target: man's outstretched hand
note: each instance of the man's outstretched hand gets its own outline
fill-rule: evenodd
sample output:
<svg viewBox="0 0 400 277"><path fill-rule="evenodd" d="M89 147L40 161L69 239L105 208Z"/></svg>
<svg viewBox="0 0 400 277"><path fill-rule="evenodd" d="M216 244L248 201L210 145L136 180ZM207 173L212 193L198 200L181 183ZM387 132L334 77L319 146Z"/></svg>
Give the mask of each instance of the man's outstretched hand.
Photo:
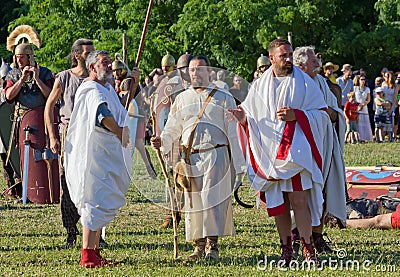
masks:
<svg viewBox="0 0 400 277"><path fill-rule="evenodd" d="M229 120L237 120L240 124L244 125L246 122L246 114L245 112L239 104L237 108L238 109L230 109L226 110L228 111L226 115L227 116Z"/></svg>

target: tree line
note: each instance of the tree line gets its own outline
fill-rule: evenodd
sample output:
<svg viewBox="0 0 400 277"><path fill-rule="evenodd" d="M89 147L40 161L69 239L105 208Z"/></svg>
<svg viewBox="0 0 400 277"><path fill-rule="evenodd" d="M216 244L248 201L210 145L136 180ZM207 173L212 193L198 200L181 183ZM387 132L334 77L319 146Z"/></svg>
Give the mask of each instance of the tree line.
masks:
<svg viewBox="0 0 400 277"><path fill-rule="evenodd" d="M337 64L351 63L354 68L364 68L371 77L377 75L384 66L394 70L400 69L397 61L400 50L400 0L369 0L357 1L335 0L186 0L154 0L139 68L147 75L154 67L160 67L161 58L168 52L177 59L182 53L202 54L208 56L213 66L227 69L251 80L252 73L256 68L256 61L260 54L267 55L269 42L277 37L287 37L288 32L292 32L293 47L311 45L322 55L324 61L331 61ZM2 18L0 33L0 56L10 60L12 53L6 50L6 35L19 25L24 24L30 25L40 33L43 41L42 47L35 52L38 62L56 72L67 69L70 63L66 59L73 41L82 36L94 40L96 49L105 49L112 55L117 52L122 53L122 34L126 33L128 40L128 63L130 67L134 64L148 5L148 0L23 0L15 1L3 0L4 4L0 11Z"/></svg>

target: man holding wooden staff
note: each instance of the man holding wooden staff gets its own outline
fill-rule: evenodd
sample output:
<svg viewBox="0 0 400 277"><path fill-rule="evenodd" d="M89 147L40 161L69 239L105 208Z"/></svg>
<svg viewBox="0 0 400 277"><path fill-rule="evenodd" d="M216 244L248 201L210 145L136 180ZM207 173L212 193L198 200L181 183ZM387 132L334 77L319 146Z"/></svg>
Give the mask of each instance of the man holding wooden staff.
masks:
<svg viewBox="0 0 400 277"><path fill-rule="evenodd" d="M245 170L245 162L239 147L235 122L229 121L225 114L228 109L235 108L235 102L232 95L220 89L213 84L209 82L210 64L207 58L203 56L196 56L189 62L189 73L191 81L191 86L177 96L173 104L166 124L161 136L152 138L152 146L166 154L172 150L172 143L181 137L181 143L186 160L190 160L190 184L185 194L184 208L185 214L186 240L194 242L194 251L188 258L192 260L197 260L203 257L214 260L219 259L218 242L219 236L235 235L231 197L234 180L234 173L241 175Z"/></svg>

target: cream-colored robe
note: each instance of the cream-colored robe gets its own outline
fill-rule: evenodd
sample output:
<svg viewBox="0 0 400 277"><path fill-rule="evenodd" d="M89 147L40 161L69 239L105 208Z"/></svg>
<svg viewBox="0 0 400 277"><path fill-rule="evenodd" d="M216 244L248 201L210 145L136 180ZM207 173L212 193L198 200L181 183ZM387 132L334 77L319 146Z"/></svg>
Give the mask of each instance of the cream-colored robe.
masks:
<svg viewBox="0 0 400 277"><path fill-rule="evenodd" d="M127 112L121 104L114 89L108 82L105 86L93 81L86 81L77 89L74 107L71 117L65 144L65 159L66 179L71 199L77 208L83 226L94 231L106 226L115 216L119 208L126 203L125 195L130 183L130 173L132 168L130 152L130 147L123 148L121 143L115 134L95 125L97 108L102 103L106 102L109 109L113 115L115 120L119 126L126 126L127 118Z"/></svg>
<svg viewBox="0 0 400 277"><path fill-rule="evenodd" d="M195 131L193 149L210 149L212 150L191 154L190 158L193 177L191 199L186 192L184 210L186 214L185 220L186 234L187 241L191 241L209 236L235 235L231 198L234 180L234 172L241 173L245 171L245 162L239 147L236 129L236 123L228 120L226 116L226 111L236 107L233 97L225 91L218 90L212 98L203 114ZM180 138L183 145L187 146L193 124L207 97L215 85L211 83L204 92L198 93L191 88L178 95L173 104L165 127L161 135L162 145L161 152L168 153L172 150L172 142ZM226 145L226 146L213 149L216 145ZM231 153L232 160L229 156L229 148ZM189 207L192 201L193 207Z"/></svg>

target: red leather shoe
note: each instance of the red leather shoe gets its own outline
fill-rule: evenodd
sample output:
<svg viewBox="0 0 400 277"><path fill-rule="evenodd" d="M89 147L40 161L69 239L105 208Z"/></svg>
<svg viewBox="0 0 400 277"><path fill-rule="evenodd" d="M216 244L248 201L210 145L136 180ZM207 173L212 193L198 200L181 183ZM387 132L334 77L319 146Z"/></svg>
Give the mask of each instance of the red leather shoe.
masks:
<svg viewBox="0 0 400 277"><path fill-rule="evenodd" d="M295 260L293 253L292 241L291 236L288 236L285 244L284 245L281 239L281 246L282 254L279 260L278 259L278 264L282 264L282 263L287 266L289 266L289 265L292 260Z"/></svg>
<svg viewBox="0 0 400 277"><path fill-rule="evenodd" d="M80 264L81 267L91 268L100 267L104 266L104 262L102 262L101 258L97 256L94 249L86 249L82 248L82 250Z"/></svg>

